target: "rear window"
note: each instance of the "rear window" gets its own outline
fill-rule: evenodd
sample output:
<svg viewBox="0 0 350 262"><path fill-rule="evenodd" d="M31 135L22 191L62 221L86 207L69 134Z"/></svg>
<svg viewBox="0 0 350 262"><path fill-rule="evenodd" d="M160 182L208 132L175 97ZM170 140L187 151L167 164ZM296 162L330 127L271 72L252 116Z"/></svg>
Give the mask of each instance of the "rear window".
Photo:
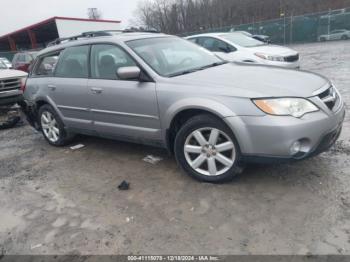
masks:
<svg viewBox="0 0 350 262"><path fill-rule="evenodd" d="M77 46L75 47L71 47L64 50L61 55L59 62L57 66L56 73L55 75L59 77L72 78L88 78L88 59L90 46Z"/></svg>

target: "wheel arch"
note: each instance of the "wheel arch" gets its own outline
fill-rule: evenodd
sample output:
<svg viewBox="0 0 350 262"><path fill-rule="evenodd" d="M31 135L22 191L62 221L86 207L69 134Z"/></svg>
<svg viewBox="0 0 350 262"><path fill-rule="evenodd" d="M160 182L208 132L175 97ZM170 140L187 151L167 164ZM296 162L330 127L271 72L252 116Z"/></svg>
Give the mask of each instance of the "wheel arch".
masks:
<svg viewBox="0 0 350 262"><path fill-rule="evenodd" d="M197 115L203 114L207 114L215 117L221 120L226 117L235 116L234 112L222 104L212 100L208 99L189 99L191 98L180 101L171 107L169 109L165 115L165 119L167 119L164 130L165 130L165 136L166 146L169 152L173 153L175 137L181 126L185 123L191 118ZM226 125L228 124L224 121L223 121Z"/></svg>

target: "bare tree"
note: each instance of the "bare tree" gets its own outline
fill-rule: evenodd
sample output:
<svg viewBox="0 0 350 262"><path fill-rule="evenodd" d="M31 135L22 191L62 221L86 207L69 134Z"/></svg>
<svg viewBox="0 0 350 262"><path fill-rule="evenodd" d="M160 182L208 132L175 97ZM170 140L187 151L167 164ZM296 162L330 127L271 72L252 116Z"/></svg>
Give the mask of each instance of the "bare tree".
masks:
<svg viewBox="0 0 350 262"><path fill-rule="evenodd" d="M247 23L254 23L265 20L279 18L282 12L286 16L294 15L299 15L312 12L327 11L330 9L338 9L350 6L350 0L175 0L146 0L141 2L138 8L137 14L140 25L149 28L154 28L161 31L174 34L186 32L197 31L204 29L208 29Z"/></svg>
<svg viewBox="0 0 350 262"><path fill-rule="evenodd" d="M96 8L88 8L88 18L93 20L97 20L102 18L102 13Z"/></svg>

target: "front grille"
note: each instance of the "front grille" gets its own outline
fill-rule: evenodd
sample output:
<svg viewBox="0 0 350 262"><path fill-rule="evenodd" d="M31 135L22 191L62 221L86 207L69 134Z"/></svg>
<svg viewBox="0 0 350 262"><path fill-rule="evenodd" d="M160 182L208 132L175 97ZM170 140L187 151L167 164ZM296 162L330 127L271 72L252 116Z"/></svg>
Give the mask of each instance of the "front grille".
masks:
<svg viewBox="0 0 350 262"><path fill-rule="evenodd" d="M339 97L335 89L334 89L332 85L330 88L318 95L318 96L326 105L330 110L333 110L335 107L339 99Z"/></svg>
<svg viewBox="0 0 350 262"><path fill-rule="evenodd" d="M6 79L0 80L0 92L5 91L17 90L21 88L21 79L17 78L12 78L14 79Z"/></svg>
<svg viewBox="0 0 350 262"><path fill-rule="evenodd" d="M285 62L294 62L299 60L299 54L291 56L288 56L284 58Z"/></svg>

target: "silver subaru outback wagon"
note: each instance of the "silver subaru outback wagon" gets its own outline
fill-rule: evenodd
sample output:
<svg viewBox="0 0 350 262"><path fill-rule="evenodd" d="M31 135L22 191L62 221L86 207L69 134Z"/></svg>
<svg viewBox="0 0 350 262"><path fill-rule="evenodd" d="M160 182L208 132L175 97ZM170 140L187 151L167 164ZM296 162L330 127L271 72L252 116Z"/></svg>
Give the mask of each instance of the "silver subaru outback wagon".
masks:
<svg viewBox="0 0 350 262"><path fill-rule="evenodd" d="M77 134L93 135L164 147L174 154L179 165L185 172L199 180L209 182L221 182L230 180L241 170L245 163L293 160L300 160L322 153L335 143L340 134L345 114L345 107L339 92L329 80L314 73L262 66L226 63L204 49L188 41L174 36L151 33L126 33L106 32L102 34L84 35L61 41L40 52L27 80L24 94L26 105L24 109L31 124L42 132L49 144L56 146L66 145Z"/></svg>

